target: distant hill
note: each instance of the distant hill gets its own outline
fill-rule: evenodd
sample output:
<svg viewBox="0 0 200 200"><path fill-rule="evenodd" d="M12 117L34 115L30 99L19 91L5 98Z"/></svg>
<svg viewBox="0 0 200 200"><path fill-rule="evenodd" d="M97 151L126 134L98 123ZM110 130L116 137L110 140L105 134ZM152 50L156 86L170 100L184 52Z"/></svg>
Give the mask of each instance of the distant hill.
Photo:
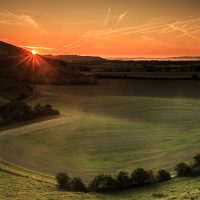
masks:
<svg viewBox="0 0 200 200"><path fill-rule="evenodd" d="M91 77L87 77L87 76L83 74L79 74L75 73L67 63L59 59L60 58L54 59L50 59L49 57L45 56L38 55L34 55L30 52L22 48L0 41L0 79L12 81L16 79L22 81L33 83L39 83L43 84L44 83L61 84L78 83L83 84L91 82Z"/></svg>
<svg viewBox="0 0 200 200"><path fill-rule="evenodd" d="M121 57L109 58L110 60L114 60L129 61L138 61L136 60L143 61L147 61L156 60L163 61L167 60L165 61L172 60L180 60L180 61L184 60L182 61L187 60L200 60L200 56L178 56L176 57L161 57L163 58L156 57L158 58L154 57Z"/></svg>
<svg viewBox="0 0 200 200"><path fill-rule="evenodd" d="M61 60L67 62L73 62L77 63L84 62L105 62L106 60L106 59L99 57L92 56L88 56L72 55L45 55L44 57L52 59L56 59Z"/></svg>
<svg viewBox="0 0 200 200"><path fill-rule="evenodd" d="M5 42L0 41L0 57L5 56L15 56L23 54L26 54L31 53L26 50L16 46L10 44Z"/></svg>
<svg viewBox="0 0 200 200"><path fill-rule="evenodd" d="M36 81L43 80L51 80L55 78L63 67L60 63L54 61L43 57L39 55L34 55L30 52L24 49L4 42L0 42L0 78L5 79L5 78L9 80L16 78L17 79L29 81L38 80Z"/></svg>
<svg viewBox="0 0 200 200"><path fill-rule="evenodd" d="M171 59L173 59L180 60L178 59L183 60L200 60L200 56L180 56L178 57L171 57Z"/></svg>

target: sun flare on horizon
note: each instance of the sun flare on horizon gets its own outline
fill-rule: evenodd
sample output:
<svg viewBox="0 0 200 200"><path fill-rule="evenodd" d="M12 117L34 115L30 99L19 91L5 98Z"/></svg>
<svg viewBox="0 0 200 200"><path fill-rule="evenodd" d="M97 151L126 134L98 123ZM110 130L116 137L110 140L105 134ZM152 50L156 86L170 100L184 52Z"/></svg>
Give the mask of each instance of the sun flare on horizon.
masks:
<svg viewBox="0 0 200 200"><path fill-rule="evenodd" d="M34 55L38 54L37 53L37 51L35 50L31 50L31 53Z"/></svg>

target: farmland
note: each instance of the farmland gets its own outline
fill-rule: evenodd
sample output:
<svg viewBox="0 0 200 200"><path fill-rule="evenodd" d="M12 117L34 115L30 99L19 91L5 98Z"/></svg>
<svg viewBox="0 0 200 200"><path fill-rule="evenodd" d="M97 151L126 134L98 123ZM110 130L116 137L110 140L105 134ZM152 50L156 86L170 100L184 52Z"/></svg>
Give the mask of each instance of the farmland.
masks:
<svg viewBox="0 0 200 200"><path fill-rule="evenodd" d="M4 160L40 172L53 175L61 171L66 171L72 176L81 176L87 183L95 175L104 172L108 172L114 174L120 170L125 170L130 171L137 167L143 167L155 170L162 168L172 170L177 162L190 159L193 154L199 152L200 142L200 105L199 96L200 86L198 81L189 81L117 80L101 80L97 85L83 86L37 86L35 95L27 103L34 104L38 103L45 104L50 103L62 113L61 117L0 132L0 157Z"/></svg>

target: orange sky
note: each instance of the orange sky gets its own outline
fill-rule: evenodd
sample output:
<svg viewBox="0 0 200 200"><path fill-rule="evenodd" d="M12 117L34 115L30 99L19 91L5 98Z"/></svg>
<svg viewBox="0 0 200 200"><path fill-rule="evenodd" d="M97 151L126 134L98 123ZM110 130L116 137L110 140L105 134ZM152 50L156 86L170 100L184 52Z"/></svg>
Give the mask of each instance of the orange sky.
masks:
<svg viewBox="0 0 200 200"><path fill-rule="evenodd" d="M200 0L98 0L42 0L38 1L24 0L7 0L9 1L0 0L0 40L2 40L16 45L26 47L37 50L40 54L69 54L92 55L98 55L108 57L160 57L189 55L194 56L200 55L200 17L199 12L200 4Z"/></svg>

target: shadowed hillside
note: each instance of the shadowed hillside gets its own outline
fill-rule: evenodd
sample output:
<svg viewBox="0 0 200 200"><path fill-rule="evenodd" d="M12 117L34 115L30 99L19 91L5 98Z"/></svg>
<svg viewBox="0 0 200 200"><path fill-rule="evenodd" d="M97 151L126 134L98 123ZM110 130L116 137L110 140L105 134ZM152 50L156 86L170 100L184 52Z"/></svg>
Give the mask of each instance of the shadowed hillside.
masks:
<svg viewBox="0 0 200 200"><path fill-rule="evenodd" d="M17 47L8 43L7 43L0 41L0 56L1 60L3 58L5 58L5 56L11 57L13 56L30 54L30 52L26 50L19 47Z"/></svg>
<svg viewBox="0 0 200 200"><path fill-rule="evenodd" d="M14 46L4 42L0 42L0 79L9 80L13 82L13 80L22 81L28 83L37 83L44 84L48 83L53 84L67 84L72 83L81 84L90 83L92 78L80 73L74 73L68 65L64 61L54 60L39 55L35 55L28 51L22 48Z"/></svg>
<svg viewBox="0 0 200 200"><path fill-rule="evenodd" d="M54 55L56 56L51 55L47 55L44 57L52 59L56 59L61 60L65 62L73 62L78 63L89 62L94 63L99 62L99 63L103 62L107 61L106 60L100 57L91 56L87 56L71 55Z"/></svg>

